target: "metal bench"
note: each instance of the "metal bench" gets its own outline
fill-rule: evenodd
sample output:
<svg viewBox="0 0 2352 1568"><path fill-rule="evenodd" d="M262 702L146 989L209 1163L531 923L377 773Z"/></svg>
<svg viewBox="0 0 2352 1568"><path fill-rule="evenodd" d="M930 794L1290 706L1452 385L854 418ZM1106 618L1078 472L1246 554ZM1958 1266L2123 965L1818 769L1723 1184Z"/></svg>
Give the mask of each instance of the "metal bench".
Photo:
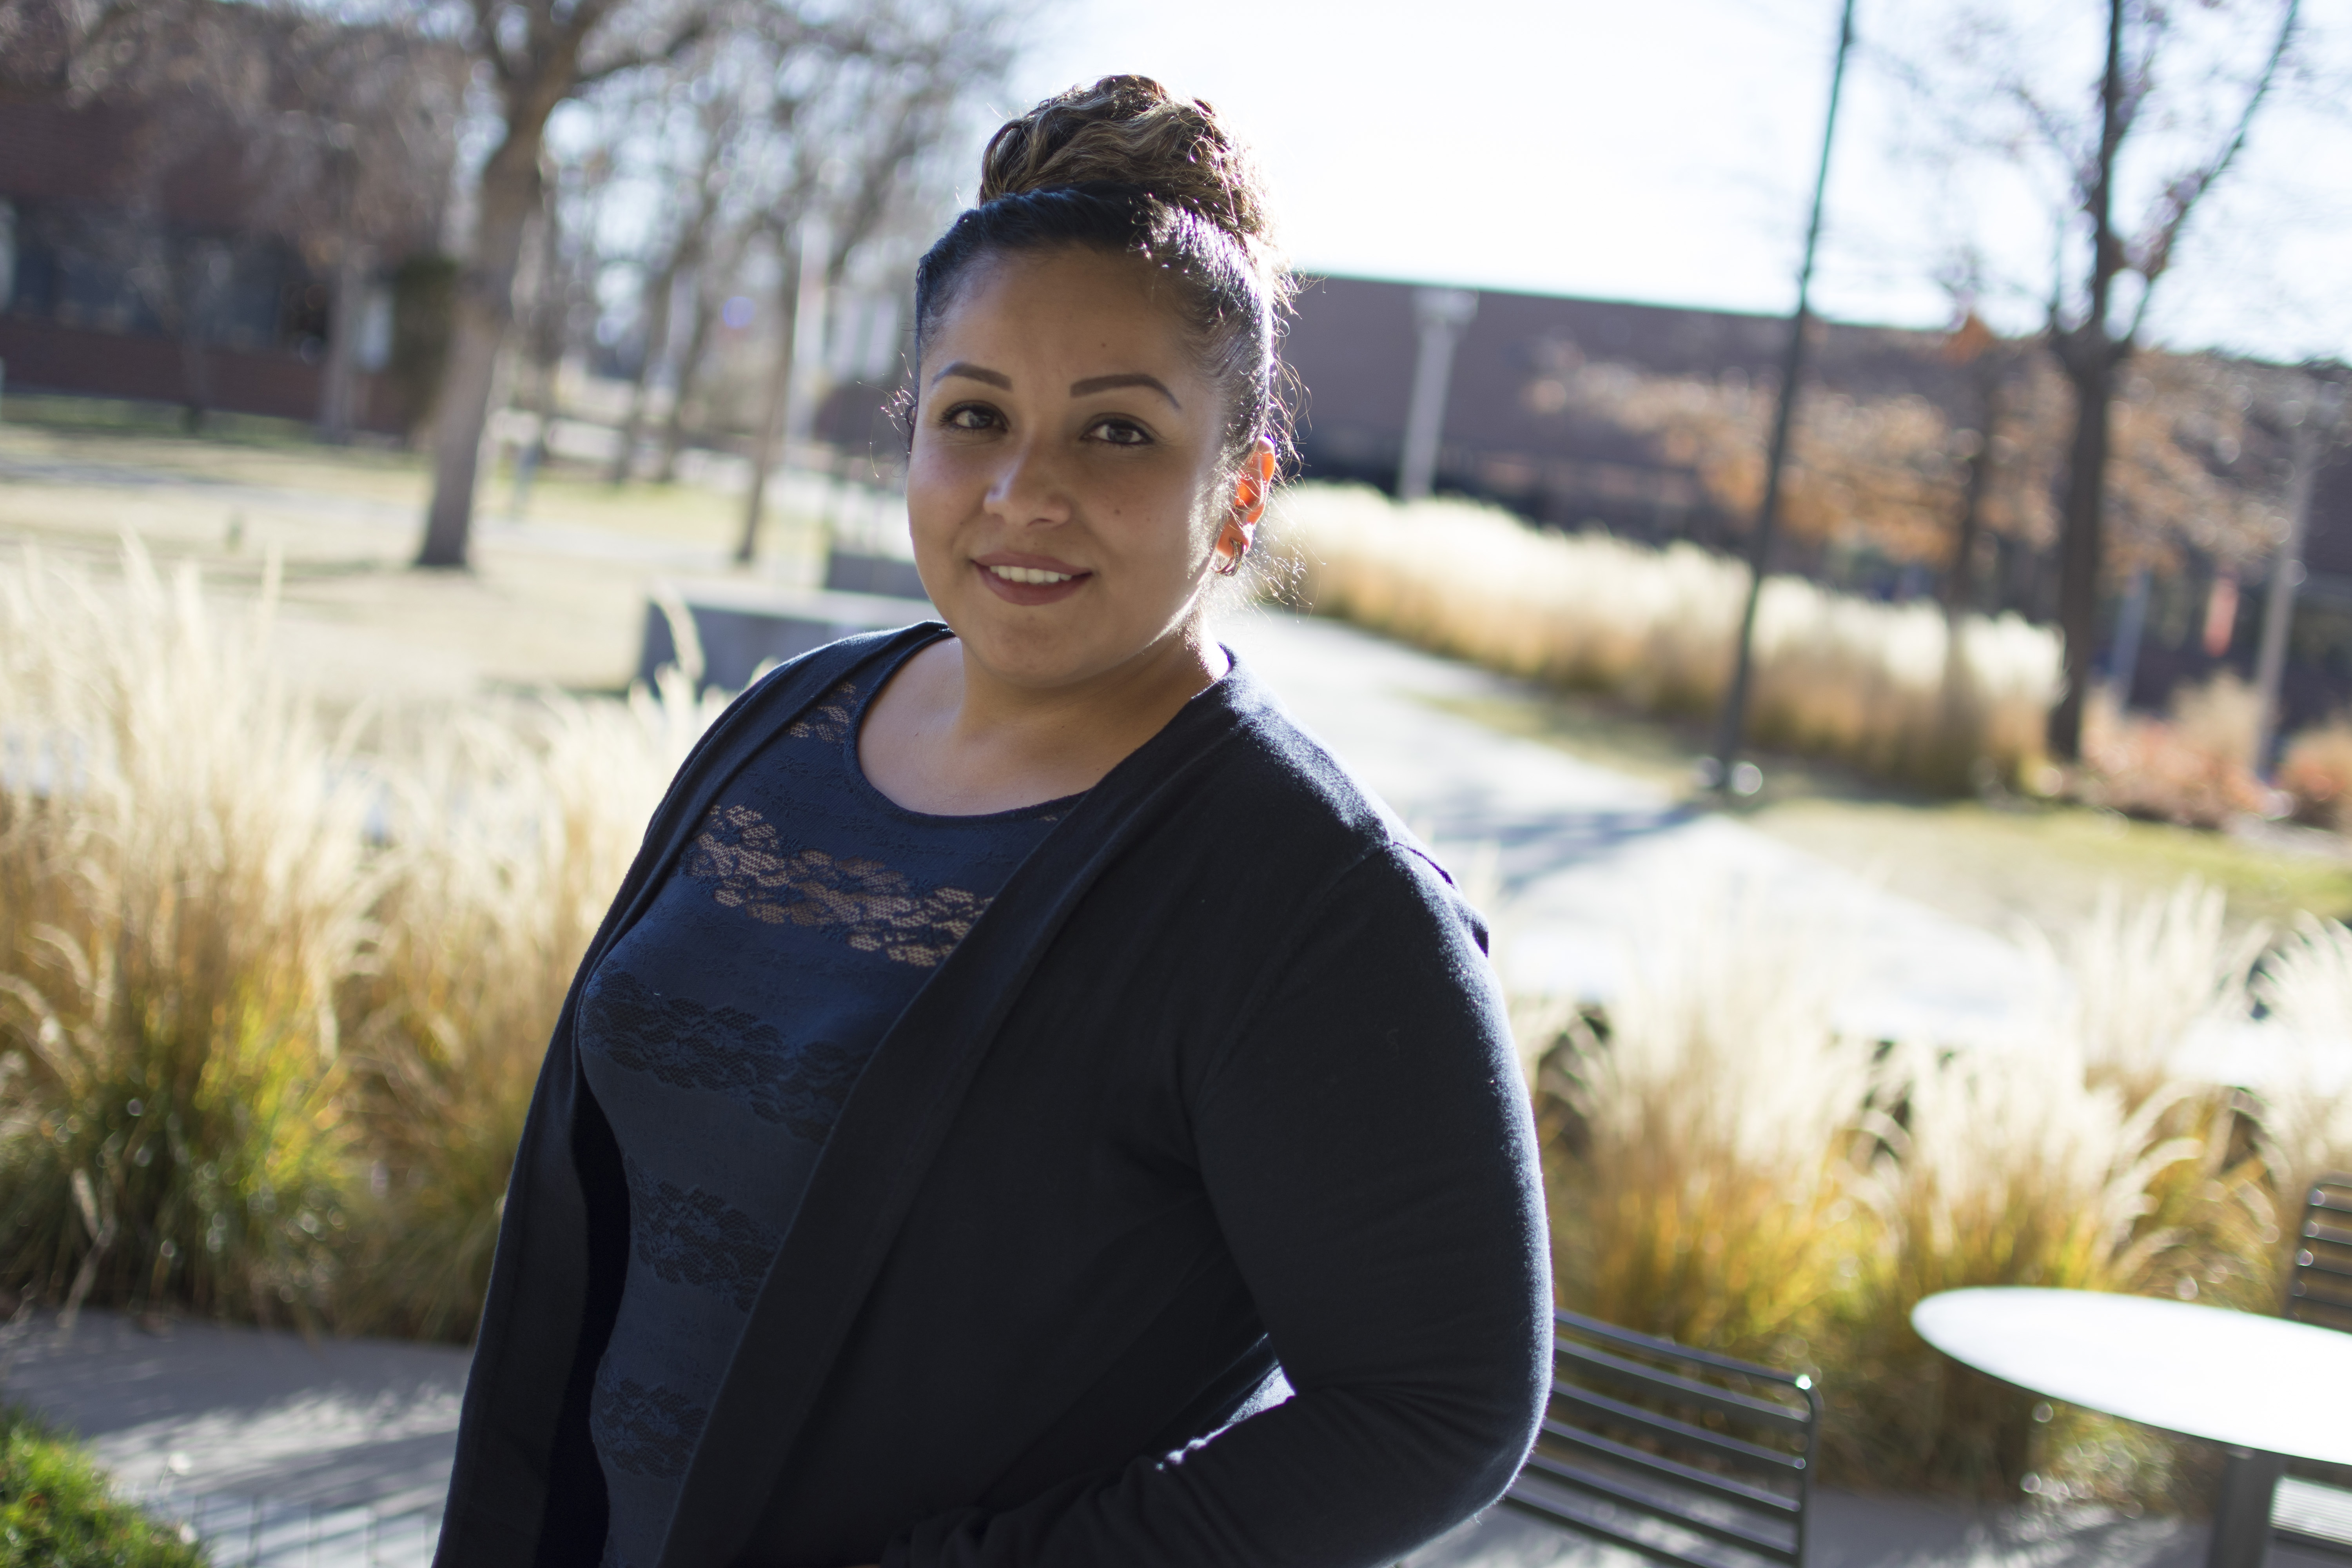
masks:
<svg viewBox="0 0 2352 1568"><path fill-rule="evenodd" d="M828 552L823 585L826 591L885 596L927 602L928 595L915 563L910 559L879 553L843 550L836 547Z"/></svg>
<svg viewBox="0 0 2352 1568"><path fill-rule="evenodd" d="M1553 1383L1547 1415L1536 1447L1504 1501L1555 1523L1687 1568L1802 1567L1821 1403L1811 1379L1688 1348L1563 1310L1555 1314Z"/></svg>
<svg viewBox="0 0 2352 1568"><path fill-rule="evenodd" d="M740 689L766 664L782 662L841 637L866 631L893 628L926 617L927 608L921 603L886 595L790 588L754 578L657 582L654 584L646 613L637 679L651 685L662 666L675 663L698 671L697 687ZM680 647L681 621L691 626L695 648Z"/></svg>

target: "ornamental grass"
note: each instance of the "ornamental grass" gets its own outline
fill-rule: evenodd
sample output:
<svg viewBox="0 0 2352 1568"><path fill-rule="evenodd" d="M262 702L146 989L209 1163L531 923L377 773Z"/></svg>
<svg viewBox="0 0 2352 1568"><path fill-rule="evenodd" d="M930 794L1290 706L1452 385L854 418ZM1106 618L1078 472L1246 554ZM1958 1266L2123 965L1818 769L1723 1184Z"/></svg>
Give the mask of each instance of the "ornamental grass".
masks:
<svg viewBox="0 0 2352 1568"><path fill-rule="evenodd" d="M1717 709L1727 680L1749 575L1745 565L1682 542L1658 550L1604 535L1539 530L1496 508L1447 500L1400 506L1370 489L1307 484L1284 492L1275 526L1299 562L1298 597L1311 608L1490 668L1608 696L1637 710L1668 716L1705 716ZM1758 745L1835 758L1882 776L1939 789L1966 790L1980 773L1979 758L2012 784L2038 767L2047 712L2059 689L2059 646L2053 635L2011 616L1959 617L1956 658L1943 612L1926 601L1889 605L1832 592L1793 576L1768 578L1759 608L1750 736Z"/></svg>
<svg viewBox="0 0 2352 1568"><path fill-rule="evenodd" d="M2262 1312L2279 1308L2292 1217L2312 1176L2352 1165L2352 931L2311 919L2277 944L2224 929L2217 893L2193 885L2137 904L2110 897L2080 930L2035 940L2044 982L2013 1037L1955 1050L1937 1042L1852 1038L1833 1023L1838 932L1776 913L1738 885L1692 889L1627 924L1624 985L1603 1006L1570 1010L1530 998L1516 1009L1543 1133L1559 1301L1630 1326L1816 1376L1824 1394L1823 1479L1865 1489L2176 1506L2210 1483L2211 1449L2020 1394L1939 1355L1911 1332L1909 1312L1927 1294L1970 1286L2037 1286L2153 1294ZM2255 1093L2197 1069L2194 1047L2260 1012L2263 1030L2290 1031L2308 1071L2276 1076Z"/></svg>
<svg viewBox="0 0 2352 1568"><path fill-rule="evenodd" d="M190 571L165 580L134 545L117 594L33 559L0 571L0 1284L68 1304L174 1302L266 1321L310 1320L326 1308L336 1240L348 1230L352 1142L336 994L362 955L375 874L365 844L367 797L344 746L289 694L267 658L268 610L224 622Z"/></svg>
<svg viewBox="0 0 2352 1568"><path fill-rule="evenodd" d="M563 989L669 775L715 710L681 679L616 703L557 696L418 717L406 744L364 716L331 735L268 656L274 584L242 613L206 598L192 568L165 578L133 542L114 584L26 556L0 569L0 1289L74 1310L86 1303L465 1340L473 1329L515 1137Z"/></svg>

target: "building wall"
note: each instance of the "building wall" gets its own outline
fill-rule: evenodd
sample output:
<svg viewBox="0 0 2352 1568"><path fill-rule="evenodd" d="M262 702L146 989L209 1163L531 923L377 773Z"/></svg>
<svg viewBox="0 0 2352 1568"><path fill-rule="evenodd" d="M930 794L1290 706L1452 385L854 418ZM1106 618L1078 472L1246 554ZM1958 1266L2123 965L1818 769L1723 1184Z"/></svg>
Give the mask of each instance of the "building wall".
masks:
<svg viewBox="0 0 2352 1568"><path fill-rule="evenodd" d="M135 107L82 106L0 92L0 241L7 249L0 274L0 357L10 390L182 402L190 396L185 360L151 297L133 284L131 236L190 277L194 268L215 268L216 279L176 297L195 310L184 334L202 347L211 408L307 420L319 415L330 310L329 280L313 273L298 249L283 237L255 230L240 149L229 143L159 151L146 144L160 125ZM409 416L384 378L360 373L354 420L363 429L402 434ZM169 176L152 180L138 172L160 168Z"/></svg>
<svg viewBox="0 0 2352 1568"><path fill-rule="evenodd" d="M12 314L0 314L0 356L7 394L44 393L176 403L185 400L184 367L177 345L168 338L61 326ZM205 349L214 409L306 421L320 414L321 367L290 353L256 353L214 347ZM356 423L360 428L395 435L404 429L396 399L384 378L362 372L357 377Z"/></svg>
<svg viewBox="0 0 2352 1568"><path fill-rule="evenodd" d="M1690 468L1672 462L1643 436L1580 414L1544 384L1589 362L1624 363L1660 375L1743 374L1758 388L1776 385L1789 330L1786 319L1486 290L1456 346L1437 466L1436 488L1500 503L1538 522L1566 528L1595 526L1651 542L1687 539L1716 549L1742 549L1752 520L1714 508ZM1418 345L1412 284L1328 277L1303 289L1283 355L1294 380L1300 462L1305 478L1355 480L1394 489ZM2352 703L2352 452L2339 453L2318 475L2283 705L2291 729ZM1809 395L1923 395L1969 425L1971 396L1962 371L1943 358L1943 333L1816 322L1806 383ZM2217 657L2201 647L2201 612L2152 617L2143 643L2133 695L2141 707L2161 708L2174 689L2227 668L2250 674L2259 638L2263 585L2259 566L2242 584L2231 644ZM2044 620L2055 610L2053 554L2000 538L1985 590L1990 602ZM1849 589L1896 598L1934 589L1933 573L1837 565L1784 535L1775 568L1823 575ZM2166 592L2200 612L2213 578L2211 564L2191 563Z"/></svg>

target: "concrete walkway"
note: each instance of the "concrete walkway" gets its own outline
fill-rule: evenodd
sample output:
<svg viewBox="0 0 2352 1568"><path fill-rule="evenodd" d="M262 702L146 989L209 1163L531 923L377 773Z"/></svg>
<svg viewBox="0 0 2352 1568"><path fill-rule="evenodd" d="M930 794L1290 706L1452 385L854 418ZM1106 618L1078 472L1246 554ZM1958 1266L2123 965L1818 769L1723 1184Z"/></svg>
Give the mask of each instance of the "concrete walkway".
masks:
<svg viewBox="0 0 2352 1568"><path fill-rule="evenodd" d="M116 1314L86 1311L69 1334L45 1314L0 1331L0 1394L86 1439L126 1495L194 1526L213 1546L215 1564L259 1563L274 1568L420 1568L431 1561L469 1353L463 1349L374 1341L306 1340L299 1334L172 1321L153 1333Z"/></svg>
<svg viewBox="0 0 2352 1568"><path fill-rule="evenodd" d="M1459 878L1487 861L1499 886L1486 900L1498 923L1496 960L1513 987L1604 998L1622 984L1624 943L1731 897L1748 896L1776 926L1801 925L1841 972L1841 1021L1885 1037L1928 1036L1950 1044L2000 1034L2032 996L2038 978L2012 944L1868 882L1727 817L1690 807L1657 788L1443 710L1440 703L1523 693L1507 679L1418 652L1335 622L1258 612L1221 628L1226 641L1270 683L1291 710L1438 851Z"/></svg>
<svg viewBox="0 0 2352 1568"><path fill-rule="evenodd" d="M468 1352L449 1347L363 1341L306 1341L299 1334L175 1321L157 1335L116 1314L87 1312L68 1337L45 1315L1 1331L0 1393L86 1438L131 1497L198 1528L221 1568L425 1568L436 1540ZM1810 1568L2200 1568L2207 1537L2202 1522L2163 1518L2126 1519L2103 1510L1977 1509L1827 1492L1815 1498ZM1639 1556L1573 1536L1512 1510L1497 1509L1414 1552L1404 1568L1642 1568ZM2270 1568L2341 1568L2341 1563L2274 1547Z"/></svg>
<svg viewBox="0 0 2352 1568"><path fill-rule="evenodd" d="M1984 1509L1826 1491L1816 1493L1810 1517L1807 1568L2204 1568L2210 1535L2205 1521L2166 1517L2126 1518L2109 1509L2026 1506ZM1573 1536L1528 1514L1499 1507L1420 1550L1400 1568L1657 1568L1633 1552ZM2343 1561L2273 1543L2266 1568L2343 1568Z"/></svg>

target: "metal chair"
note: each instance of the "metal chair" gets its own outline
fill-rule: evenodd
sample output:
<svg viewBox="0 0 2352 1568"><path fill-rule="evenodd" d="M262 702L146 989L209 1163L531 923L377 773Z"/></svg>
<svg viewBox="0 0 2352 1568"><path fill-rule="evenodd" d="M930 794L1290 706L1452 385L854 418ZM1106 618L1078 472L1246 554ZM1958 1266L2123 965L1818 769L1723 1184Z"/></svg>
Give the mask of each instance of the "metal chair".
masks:
<svg viewBox="0 0 2352 1568"><path fill-rule="evenodd" d="M2297 1250L2284 1314L2288 1319L2352 1332L2352 1173L2332 1173L2319 1177L2307 1194Z"/></svg>
<svg viewBox="0 0 2352 1568"><path fill-rule="evenodd" d="M2283 1315L2292 1320L2343 1331L2352 1331L2352 1173L2329 1173L2316 1179L2307 1194ZM2352 1491L2306 1478L2281 1474L2276 1479L2270 1514L2273 1539L2306 1550L2316 1549L2336 1554L2352 1553Z"/></svg>
<svg viewBox="0 0 2352 1568"><path fill-rule="evenodd" d="M1755 1568L1759 1564L1802 1565L1821 1402L1811 1379L1698 1351L1563 1310L1556 1313L1553 1380L1548 1412L1535 1449L1504 1501L1551 1521L1686 1568Z"/></svg>

